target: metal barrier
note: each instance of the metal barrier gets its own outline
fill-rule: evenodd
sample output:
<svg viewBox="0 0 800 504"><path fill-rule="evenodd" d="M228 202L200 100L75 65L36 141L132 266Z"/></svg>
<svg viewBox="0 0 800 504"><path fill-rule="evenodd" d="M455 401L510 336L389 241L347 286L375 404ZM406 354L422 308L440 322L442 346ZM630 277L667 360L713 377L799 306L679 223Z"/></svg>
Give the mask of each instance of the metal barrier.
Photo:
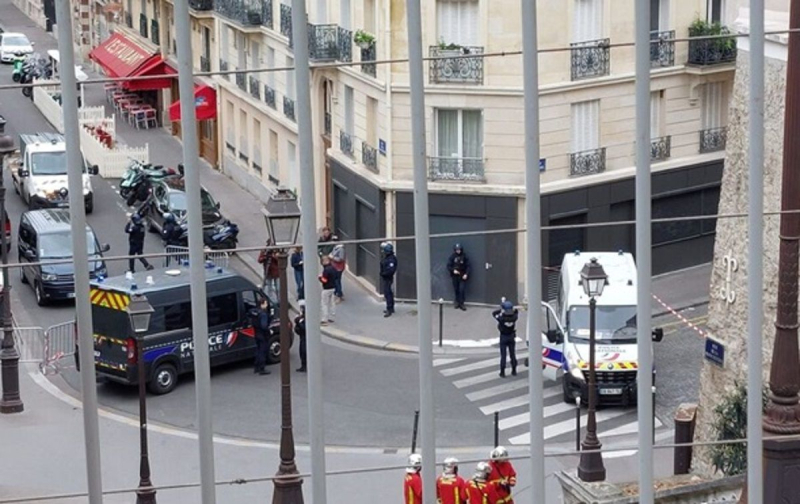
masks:
<svg viewBox="0 0 800 504"><path fill-rule="evenodd" d="M20 363L35 363L41 365L44 360L45 355L44 351L45 343L45 330L40 327L13 327L13 335L16 347L20 355Z"/></svg>
<svg viewBox="0 0 800 504"><path fill-rule="evenodd" d="M63 367L59 362L65 358L74 357L77 346L77 330L75 321L70 321L49 327L44 333L43 361L40 366L44 374L58 373L59 368Z"/></svg>
<svg viewBox="0 0 800 504"><path fill-rule="evenodd" d="M178 265L188 263L189 259L189 251L188 247L170 245L166 247L165 252L172 255L165 257L165 268L171 265ZM229 253L225 251L219 251L207 249L205 251L205 260L210 261L217 267L228 268L229 262Z"/></svg>

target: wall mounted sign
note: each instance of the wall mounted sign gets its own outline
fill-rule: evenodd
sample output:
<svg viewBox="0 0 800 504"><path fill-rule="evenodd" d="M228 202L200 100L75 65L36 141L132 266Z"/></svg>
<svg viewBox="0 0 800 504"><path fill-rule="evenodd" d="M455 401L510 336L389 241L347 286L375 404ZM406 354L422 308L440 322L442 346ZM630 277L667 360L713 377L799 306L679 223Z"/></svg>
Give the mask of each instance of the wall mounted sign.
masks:
<svg viewBox="0 0 800 504"><path fill-rule="evenodd" d="M704 355L706 360L720 367L724 367L725 346L720 342L715 340L710 337L706 337L705 342L705 350Z"/></svg>

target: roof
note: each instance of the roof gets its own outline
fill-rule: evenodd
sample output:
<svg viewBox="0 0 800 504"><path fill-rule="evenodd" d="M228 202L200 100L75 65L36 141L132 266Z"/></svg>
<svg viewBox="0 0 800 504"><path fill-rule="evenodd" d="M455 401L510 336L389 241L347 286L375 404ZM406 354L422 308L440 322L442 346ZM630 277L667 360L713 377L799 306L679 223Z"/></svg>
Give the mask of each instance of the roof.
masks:
<svg viewBox="0 0 800 504"><path fill-rule="evenodd" d="M163 77L162 75L176 73L164 61L162 57L155 49L145 48L140 44L128 38L119 32L115 32L108 38L90 52L89 57L100 65L108 76L119 77L153 76L151 79L136 80L122 82L125 88L131 90L149 90L170 87L172 79Z"/></svg>
<svg viewBox="0 0 800 504"><path fill-rule="evenodd" d="M23 33L21 32L0 32L1 35L2 33L2 36L22 36L26 38L28 37Z"/></svg>
<svg viewBox="0 0 800 504"><path fill-rule="evenodd" d="M64 151L66 147L65 139L63 135L58 133L42 132L27 134L20 134L20 144L28 148L35 145L37 151Z"/></svg>
<svg viewBox="0 0 800 504"><path fill-rule="evenodd" d="M597 298L597 305L622 306L637 305L637 271L634 259L630 253L614 252L576 252L565 255L562 263L561 270L562 281L568 286L566 293L568 305L588 305L588 298L585 294L581 285L580 273L583 268L592 258L596 258L603 268L608 278L608 282L603 291L602 295Z"/></svg>
<svg viewBox="0 0 800 504"><path fill-rule="evenodd" d="M146 294L175 288L186 287L190 286L190 274L188 266L181 266L175 265L168 268L158 268L153 270L134 273L132 279L128 279L125 275L110 277L101 281L96 279L91 281L92 287L107 290L113 290L129 294ZM206 267L204 271L207 282L220 280L239 279L246 281L236 272L227 268ZM179 273L176 275L167 274L167 271ZM152 283L147 283L148 277L152 278ZM133 284L137 287L132 289Z"/></svg>
<svg viewBox="0 0 800 504"><path fill-rule="evenodd" d="M31 225L39 231L44 233L67 232L71 231L69 209L54 208L52 209L43 209L24 212L23 216L27 216ZM85 229L90 230L90 226L87 224Z"/></svg>

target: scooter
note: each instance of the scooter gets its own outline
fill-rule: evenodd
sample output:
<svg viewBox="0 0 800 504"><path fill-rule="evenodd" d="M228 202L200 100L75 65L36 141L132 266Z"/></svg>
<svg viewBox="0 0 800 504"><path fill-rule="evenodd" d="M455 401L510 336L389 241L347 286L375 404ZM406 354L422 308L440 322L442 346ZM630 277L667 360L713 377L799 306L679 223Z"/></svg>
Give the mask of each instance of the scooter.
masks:
<svg viewBox="0 0 800 504"><path fill-rule="evenodd" d="M139 192L141 185L146 181L159 180L171 176L177 175L177 172L171 168L165 168L160 165L154 165L147 163L142 163L136 160L132 160L129 164L128 168L124 174L120 183L120 196L127 199L133 194Z"/></svg>
<svg viewBox="0 0 800 504"><path fill-rule="evenodd" d="M213 250L230 249L237 248L239 230L238 225L228 220L224 222L216 225L212 228L203 230L203 241L205 247ZM188 244L188 224L185 219L180 224L181 233L179 241L183 244Z"/></svg>
<svg viewBox="0 0 800 504"><path fill-rule="evenodd" d="M25 55L15 55L13 62L12 80L15 82L20 82L22 71L23 66L26 60Z"/></svg>
<svg viewBox="0 0 800 504"><path fill-rule="evenodd" d="M22 84L30 84L36 79L48 79L52 77L52 67L47 59L42 58L39 54L35 53L27 58L21 68L20 78L19 82ZM27 86L22 88L22 95L33 100L33 88Z"/></svg>

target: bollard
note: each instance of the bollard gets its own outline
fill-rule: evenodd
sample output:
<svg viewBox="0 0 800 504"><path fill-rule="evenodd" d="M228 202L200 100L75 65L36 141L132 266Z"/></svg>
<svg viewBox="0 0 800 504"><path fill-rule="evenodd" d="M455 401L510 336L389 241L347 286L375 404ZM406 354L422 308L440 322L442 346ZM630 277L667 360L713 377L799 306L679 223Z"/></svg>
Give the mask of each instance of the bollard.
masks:
<svg viewBox="0 0 800 504"><path fill-rule="evenodd" d="M654 369L652 373L652 386L651 390L652 396L652 444L655 445L656 443L655 433L656 425L656 385L655 387L656 379L656 370Z"/></svg>
<svg viewBox="0 0 800 504"><path fill-rule="evenodd" d="M411 449L411 453L415 453L416 451L417 434L418 430L419 418L419 410L416 410L415 412L413 428L412 439Z"/></svg>
<svg viewBox="0 0 800 504"><path fill-rule="evenodd" d="M443 308L444 302L443 298L439 298L439 347L441 348L443 344L443 312L444 314Z"/></svg>
<svg viewBox="0 0 800 504"><path fill-rule="evenodd" d="M695 427L697 404L684 403L679 406L674 417L675 425L675 433L674 442L677 444L691 443L693 440ZM674 469L673 471L675 475L688 474L691 468L692 462L692 446L675 447L674 452Z"/></svg>
<svg viewBox="0 0 800 504"><path fill-rule="evenodd" d="M495 412L494 415L494 445L495 447L499 446L499 412Z"/></svg>
<svg viewBox="0 0 800 504"><path fill-rule="evenodd" d="M578 394L575 399L576 407L576 451L581 451L581 398Z"/></svg>

